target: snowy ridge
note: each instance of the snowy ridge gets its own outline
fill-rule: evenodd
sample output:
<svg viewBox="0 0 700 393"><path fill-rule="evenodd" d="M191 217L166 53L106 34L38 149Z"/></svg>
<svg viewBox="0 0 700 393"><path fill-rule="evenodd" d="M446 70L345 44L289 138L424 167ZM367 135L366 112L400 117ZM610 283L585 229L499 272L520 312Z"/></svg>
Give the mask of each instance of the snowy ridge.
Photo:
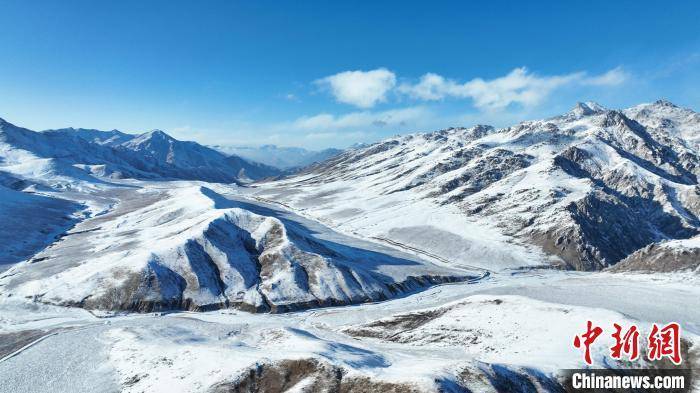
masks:
<svg viewBox="0 0 700 393"><path fill-rule="evenodd" d="M694 140L700 133L698 114L663 101L621 111L609 110L591 102L578 104L570 113L549 119L524 122L501 130L486 126L448 129L429 133L395 137L360 149L348 151L291 178L265 184L257 194L286 204L343 229L411 244L450 259L487 268L497 268L546 263L570 269L593 270L613 265L637 250L655 242L693 237L700 229L700 195L698 184L700 157ZM422 228L410 227L417 222L425 223ZM451 239L441 243L438 237Z"/></svg>
<svg viewBox="0 0 700 393"><path fill-rule="evenodd" d="M103 131L94 129L72 128L64 128L62 129L53 129L44 131L45 133L62 134L68 136L72 135L77 136L89 142L101 145L114 146L124 143L136 137L137 136L117 131L119 130Z"/></svg>
<svg viewBox="0 0 700 393"><path fill-rule="evenodd" d="M203 310L215 308L238 307L246 310L280 312L302 308L382 300L429 285L467 279L464 273L315 239L303 226L283 222L278 218L257 214L205 187L195 186L156 192L147 190L140 196L133 196L109 213L84 222L61 240L26 263L17 265L0 278L0 292L34 298L43 302L109 310L127 310L146 311L168 309Z"/></svg>

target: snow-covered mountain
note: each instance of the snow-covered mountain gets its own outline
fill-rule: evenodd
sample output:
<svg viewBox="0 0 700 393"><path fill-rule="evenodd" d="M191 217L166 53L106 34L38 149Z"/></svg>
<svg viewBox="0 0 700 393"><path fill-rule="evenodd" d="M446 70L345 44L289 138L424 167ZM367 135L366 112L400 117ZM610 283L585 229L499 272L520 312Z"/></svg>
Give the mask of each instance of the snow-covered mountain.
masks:
<svg viewBox="0 0 700 393"><path fill-rule="evenodd" d="M92 309L145 311L170 309L203 310L234 307L252 311L280 312L304 308L382 300L433 284L465 280L471 276L462 271L440 267L384 252L373 251L371 247L355 247L351 238L331 241L318 236L324 228L309 229L305 223L278 215L275 211L248 203L231 200L207 187L168 185L166 190L155 187L139 190L121 190L119 205L108 213L83 221L50 247L39 253L26 263L18 265L0 279L1 293L30 297L45 303L79 306Z"/></svg>
<svg viewBox="0 0 700 393"><path fill-rule="evenodd" d="M138 135L131 135L115 131L105 131L78 129L65 129L36 132L0 120L0 155L2 162L0 169L22 178L38 179L65 182L69 179L94 181L94 176L100 177L153 179L158 178L187 179L217 182L233 182L254 180L279 174L280 170L261 164L253 163L235 156L230 157L194 142L180 141L158 130Z"/></svg>
<svg viewBox="0 0 700 393"><path fill-rule="evenodd" d="M139 135L113 148L126 154L138 156L140 160L136 167L147 172L158 173L167 177L185 179L195 179L207 181L218 181L229 182L237 180L246 181L258 179L279 174L280 172L274 168L262 164L250 162L235 156L228 157L214 150L194 142L176 140L161 130L155 130Z"/></svg>
<svg viewBox="0 0 700 393"><path fill-rule="evenodd" d="M279 147L275 145L263 145L258 147L236 146L214 145L212 148L228 155L236 155L252 161L259 162L267 165L286 170L303 167L326 160L341 153L343 150L332 148L325 149L318 151L309 150L299 147Z"/></svg>
<svg viewBox="0 0 700 393"><path fill-rule="evenodd" d="M580 103L568 113L549 119L525 122L501 129L481 125L469 128L454 128L428 133L395 137L360 149L347 151L292 178L265 184L257 193L262 197L283 203L318 218L339 229L417 247L456 262L490 268L548 263L570 269L593 270L611 266L650 244L696 236L700 229L700 157L697 143L700 133L699 114L664 101L658 101L623 110L608 110L595 103Z"/></svg>

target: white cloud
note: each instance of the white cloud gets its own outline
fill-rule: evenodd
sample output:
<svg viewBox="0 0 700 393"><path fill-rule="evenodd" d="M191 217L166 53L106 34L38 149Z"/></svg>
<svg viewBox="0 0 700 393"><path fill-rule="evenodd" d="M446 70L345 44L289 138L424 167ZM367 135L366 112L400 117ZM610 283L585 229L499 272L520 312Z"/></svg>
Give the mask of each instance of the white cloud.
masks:
<svg viewBox="0 0 700 393"><path fill-rule="evenodd" d="M598 76L587 77L582 79L581 83L585 85L602 86L613 86L618 85L624 82L629 79L629 75L620 67L615 68L610 70L605 73Z"/></svg>
<svg viewBox="0 0 700 393"><path fill-rule="evenodd" d="M415 122L428 116L428 111L422 107L410 107L406 108L377 112L365 111L354 112L338 116L325 113L307 117L307 116L299 118L293 123L293 128L303 130L317 130L322 131L352 129L371 127L400 126Z"/></svg>
<svg viewBox="0 0 700 393"><path fill-rule="evenodd" d="M431 73L427 73L421 77L419 83L415 84L416 85L404 84L400 85L398 89L401 93L407 94L413 98L431 101L436 100L440 100L444 98L448 91L458 89L458 85L454 82L446 79L438 74ZM452 91L454 95L456 92Z"/></svg>
<svg viewBox="0 0 700 393"><path fill-rule="evenodd" d="M507 75L490 80L476 78L462 84L433 73L428 73L422 76L417 84L403 84L398 87L398 91L415 99L431 101L441 100L447 97L460 98L471 98L477 108L489 110L502 109L514 103L527 107L531 107L540 103L556 89L568 85L581 85L610 86L620 84L628 78L627 74L619 67L597 76L589 76L584 72L579 72L561 75L547 76L539 76L528 71L524 66L513 70Z"/></svg>
<svg viewBox="0 0 700 393"><path fill-rule="evenodd" d="M379 102L386 102L386 95L396 84L396 77L394 73L384 68L381 68L369 71L346 71L317 80L316 83L329 89L337 101L353 105L362 108L371 108Z"/></svg>

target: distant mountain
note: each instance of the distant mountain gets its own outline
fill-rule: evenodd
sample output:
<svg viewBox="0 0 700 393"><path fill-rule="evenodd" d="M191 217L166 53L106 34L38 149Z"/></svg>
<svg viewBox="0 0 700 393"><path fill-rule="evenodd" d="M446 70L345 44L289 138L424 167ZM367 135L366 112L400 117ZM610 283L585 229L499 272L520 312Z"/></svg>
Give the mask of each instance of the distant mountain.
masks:
<svg viewBox="0 0 700 393"><path fill-rule="evenodd" d="M666 242L691 238L700 234L700 115L664 100L623 110L610 110L591 102L577 104L570 112L549 119L524 122L502 129L486 126L447 129L434 132L394 137L365 147L347 151L290 178L267 184L260 191L261 196L284 203L346 230L415 247L456 262L486 267L523 266L538 261L568 269L593 270L606 268L630 257L624 264L629 269L649 269L650 265L634 262L641 256L653 254L660 259L676 258L666 266L697 266L681 261L698 255L690 245L698 242L680 242L677 247L663 246ZM293 187L295 193L281 193L277 190ZM654 243L661 246L644 249Z"/></svg>
<svg viewBox="0 0 700 393"><path fill-rule="evenodd" d="M177 140L162 131L156 130L138 135L131 135L116 131L104 131L72 128L37 132L19 127L0 119L0 156L2 169L19 177L34 179L38 176L50 179L67 179L90 180L98 177L155 179L160 178L198 180L216 182L235 182L255 180L280 174L280 170L263 164L253 163L238 157L231 157L197 143Z"/></svg>
<svg viewBox="0 0 700 393"><path fill-rule="evenodd" d="M176 140L161 130L155 130L137 136L121 144L114 146L115 150L139 157L140 162L137 168L148 172L159 173L167 177L229 182L234 181L249 181L279 174L279 170L262 164L249 162L238 157L228 157L212 149L194 142ZM140 165L145 162L145 166Z"/></svg>
<svg viewBox="0 0 700 393"><path fill-rule="evenodd" d="M305 167L311 164L324 161L341 153L340 149L331 148L318 151L313 151L298 147L279 147L275 145L264 145L256 147L213 145L212 148L228 155L235 155L281 169L289 169Z"/></svg>

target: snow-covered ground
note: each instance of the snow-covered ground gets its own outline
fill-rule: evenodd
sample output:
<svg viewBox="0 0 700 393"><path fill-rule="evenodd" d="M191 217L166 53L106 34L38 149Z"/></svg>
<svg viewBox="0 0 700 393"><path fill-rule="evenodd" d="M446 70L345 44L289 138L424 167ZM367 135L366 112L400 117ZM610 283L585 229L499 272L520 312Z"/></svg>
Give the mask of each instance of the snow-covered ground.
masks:
<svg viewBox="0 0 700 393"><path fill-rule="evenodd" d="M560 381L560 369L584 366L582 352L572 346L573 337L584 332L587 319L611 331L613 323L638 325L645 332L651 323L679 322L693 354L687 361L695 361L700 325L700 279L694 273L642 274L590 273L532 269L479 270L409 245L335 231L313 218L301 216L282 206L261 201L239 187L189 181L171 182L121 181L117 189L109 189L110 201L97 194L81 199L90 212L106 209L82 221L59 242L41 254L57 261L42 269L42 261L17 264L0 278L0 372L3 377L0 392L205 392L235 386L250 376L251 368L259 385L286 374L290 382L282 391L317 391L333 374L342 373L341 387L360 384L371 391L434 391L459 388L489 392L513 382L539 388ZM203 235L215 220L234 216L237 228L246 228L254 222L278 222L288 229L289 241L299 245L303 238L335 249L335 253L314 249L330 260L361 272L364 252L376 256L371 268L394 280L418 273L469 275L470 280L412 289L384 300L280 314L254 313L229 308L217 311L131 314L54 305L33 301L51 289L52 297L79 298L104 288L105 280L95 279L115 265L124 268L139 261L139 252L162 256L159 263L169 263L169 251ZM593 348L594 366L615 367L608 355L611 337L602 337ZM354 251L355 266L339 257L350 248ZM393 265L391 261L413 261L407 265ZM80 263L81 255L94 255ZM147 249L132 242L151 244Z"/></svg>
<svg viewBox="0 0 700 393"><path fill-rule="evenodd" d="M98 318L84 310L34 304L18 299L4 299L0 305L0 335L26 330L45 330L48 337L0 361L3 392L70 391L186 392L207 391L217 384L235 380L253 365L292 359L316 359L344 369L347 377L367 377L374 381L407 384L431 392L469 370L476 376L460 383L474 391L493 391L487 380L476 377L479 373L486 375L497 365L519 372L534 368L549 376L566 367L583 367L583 355L570 344L574 336L583 332L588 319L609 330L614 322L625 325L635 322L645 332L651 322L679 321L684 328L683 338L697 345L700 319L700 293L696 277L567 273L548 271L530 271L518 274L498 273L479 283L459 283L439 286L402 298L379 303L311 310L280 315L254 314L232 310L192 313L125 315ZM595 366L612 365L607 352L611 342L609 337L602 337L592 349ZM415 316L413 325L390 324L395 317Z"/></svg>
<svg viewBox="0 0 700 393"><path fill-rule="evenodd" d="M558 380L560 369L583 367L583 354L572 346L573 336L583 333L587 319L611 331L613 322L625 325L636 323L645 332L651 323L680 322L684 338L695 352L700 332L700 279L692 273L646 274L583 273L533 269L460 270L477 278L464 282L447 283L414 290L394 299L280 314L254 314L235 309L201 312L126 314L38 303L31 300L47 289L36 290L37 286L99 290L99 281L89 282L91 274L78 275L70 269L41 271L41 261L30 265L18 264L0 279L0 342L0 373L3 377L0 392L118 392L205 392L242 381L252 369L307 373L285 391L314 391L325 370L340 370L348 384L361 382L379 392L391 386L399 390L434 391L456 386L489 393L512 379L538 387ZM109 194L120 200L106 211L84 220L46 253L56 255L77 251L77 242L98 257L79 265L98 273L111 263L135 261L141 246L123 255L116 254L133 248L120 248L120 228L130 231L124 241L149 243L148 253L158 253L204 232L200 227L239 208L238 218L270 217L325 244L338 244L358 250L386 255L383 260L410 260L421 264L404 266L392 272L390 264L379 269L394 277L410 274L407 268L449 271L462 265L412 247L334 231L315 219L302 217L278 204L263 203L235 186L194 182L156 182L124 181ZM608 355L610 337L602 337L594 348L593 357L595 366L615 367ZM15 278L29 274L28 287L7 288ZM99 197L92 198L93 210L105 205Z"/></svg>
<svg viewBox="0 0 700 393"><path fill-rule="evenodd" d="M700 329L700 288L697 275L691 273L651 274L586 273L531 269L479 271L411 246L335 231L314 219L301 216L280 205L262 202L239 187L190 181L168 182L123 181L107 190L112 199L94 193L62 193L82 202L90 214L57 243L37 257L57 258L43 269L42 260L17 264L0 278L0 357L1 392L118 392L202 392L242 382L252 368L302 374L287 391L311 391L329 375L341 371L345 385L361 383L378 391L389 389L431 391L457 386L486 393L511 380L534 384L556 381L561 368L583 366L583 354L571 345L574 336L583 332L587 319L610 330L613 323L636 323L644 330L652 323L681 322L684 339L695 345ZM353 248L356 264L362 254L383 255L372 268L397 281L410 274L448 272L474 277L468 281L412 289L392 299L281 314L253 314L232 308L218 311L129 314L54 305L32 301L49 290L66 298L86 296L105 287L105 280L94 279L118 264L121 269L139 261L140 251L163 256L160 263L168 263L168 251L202 235L211 222L233 215L238 228L248 227L242 222L279 222L294 234L291 241L298 244L304 236L334 248L339 255ZM614 366L607 354L610 337L598 341L593 357L597 366ZM390 261L413 261L410 265L394 266ZM329 260L346 264L337 255ZM133 243L151 244L148 248Z"/></svg>

